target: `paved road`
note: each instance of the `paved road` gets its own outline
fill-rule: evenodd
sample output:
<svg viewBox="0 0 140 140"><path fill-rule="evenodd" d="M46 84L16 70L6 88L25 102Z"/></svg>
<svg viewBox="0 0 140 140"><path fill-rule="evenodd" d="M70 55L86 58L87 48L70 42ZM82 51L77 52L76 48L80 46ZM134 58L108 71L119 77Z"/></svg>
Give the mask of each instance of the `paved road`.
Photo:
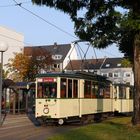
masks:
<svg viewBox="0 0 140 140"><path fill-rule="evenodd" d="M40 123L35 120L32 114L26 115L27 114L24 114L20 115L7 115L2 126L0 128L0 140L45 140L49 137L55 135L59 133L62 133L70 130L71 129L78 127L78 125L73 125L55 126L41 126Z"/></svg>

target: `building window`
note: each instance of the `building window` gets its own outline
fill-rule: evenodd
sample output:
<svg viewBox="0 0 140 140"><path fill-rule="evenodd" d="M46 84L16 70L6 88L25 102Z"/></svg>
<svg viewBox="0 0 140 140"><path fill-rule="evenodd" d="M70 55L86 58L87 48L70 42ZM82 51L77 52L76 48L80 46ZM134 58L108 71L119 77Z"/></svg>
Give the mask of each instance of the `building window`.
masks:
<svg viewBox="0 0 140 140"><path fill-rule="evenodd" d="M54 64L54 68L57 68L57 64Z"/></svg>
<svg viewBox="0 0 140 140"><path fill-rule="evenodd" d="M113 77L113 74L111 73L108 74L109 77Z"/></svg>
<svg viewBox="0 0 140 140"><path fill-rule="evenodd" d="M118 62L117 67L120 67L121 65L121 63L119 63Z"/></svg>
<svg viewBox="0 0 140 140"><path fill-rule="evenodd" d="M102 76L108 77L108 73L102 73Z"/></svg>
<svg viewBox="0 0 140 140"><path fill-rule="evenodd" d="M53 68L60 68L60 64L53 64Z"/></svg>
<svg viewBox="0 0 140 140"><path fill-rule="evenodd" d="M131 77L131 73L129 72L125 72L124 75L124 77Z"/></svg>
<svg viewBox="0 0 140 140"><path fill-rule="evenodd" d="M62 55L52 55L52 59L57 60L58 60L62 59Z"/></svg>
<svg viewBox="0 0 140 140"><path fill-rule="evenodd" d="M114 77L117 78L115 77L119 77L119 73L114 73Z"/></svg>
<svg viewBox="0 0 140 140"><path fill-rule="evenodd" d="M109 67L110 67L110 64L107 64L104 66Z"/></svg>

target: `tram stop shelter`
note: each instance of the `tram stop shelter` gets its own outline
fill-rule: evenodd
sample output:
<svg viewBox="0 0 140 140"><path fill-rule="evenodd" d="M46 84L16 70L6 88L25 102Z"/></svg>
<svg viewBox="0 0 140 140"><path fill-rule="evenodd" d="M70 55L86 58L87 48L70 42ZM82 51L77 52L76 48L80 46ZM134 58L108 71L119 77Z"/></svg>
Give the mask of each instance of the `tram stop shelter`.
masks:
<svg viewBox="0 0 140 140"><path fill-rule="evenodd" d="M2 112L10 113L14 114L18 114L28 112L29 108L32 108L33 104L34 106L35 98L35 89L34 87L29 89L27 89L28 82L16 82L16 83L9 79L5 79L4 81L3 79L3 87L2 104Z"/></svg>

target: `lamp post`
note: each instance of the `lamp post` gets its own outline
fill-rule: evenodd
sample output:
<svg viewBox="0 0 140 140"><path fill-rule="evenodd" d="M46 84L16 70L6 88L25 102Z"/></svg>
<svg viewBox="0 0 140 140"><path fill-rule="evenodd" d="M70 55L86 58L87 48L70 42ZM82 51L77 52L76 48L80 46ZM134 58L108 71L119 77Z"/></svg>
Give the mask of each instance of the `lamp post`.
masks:
<svg viewBox="0 0 140 140"><path fill-rule="evenodd" d="M3 74L2 76L3 70L3 54L6 50L7 52L8 46L8 45L2 42L1 41L0 46L1 57L1 61L0 74L0 127L2 124L2 84Z"/></svg>

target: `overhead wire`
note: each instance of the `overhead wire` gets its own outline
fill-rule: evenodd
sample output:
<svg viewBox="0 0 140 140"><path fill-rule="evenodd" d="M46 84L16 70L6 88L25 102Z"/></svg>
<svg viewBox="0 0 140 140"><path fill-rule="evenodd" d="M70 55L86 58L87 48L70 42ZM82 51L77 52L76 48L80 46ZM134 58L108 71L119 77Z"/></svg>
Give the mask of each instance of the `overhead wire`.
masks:
<svg viewBox="0 0 140 140"><path fill-rule="evenodd" d="M78 38L74 36L68 32L59 27L52 23L40 16L33 12L22 6L22 3L18 3L16 0L12 0L15 2L16 6L18 6L26 11L31 14L45 22L50 25L54 27L60 31L76 39ZM116 56L106 51L106 53L110 54L111 55L116 57ZM94 48L93 46L94 52L94 54L96 53ZM95 54L96 57L97 60L97 56ZM81 49L81 48L80 47L80 49Z"/></svg>
<svg viewBox="0 0 140 140"><path fill-rule="evenodd" d="M52 23L40 16L33 12L22 6L22 3L18 3L16 0L12 0L16 3L15 4L29 13L40 19L50 25L54 27L60 31L76 39L78 38L74 36L68 32L64 30Z"/></svg>
<svg viewBox="0 0 140 140"><path fill-rule="evenodd" d="M1 37L2 35L2 37L10 39L18 42L23 43L27 45L32 45L30 43L24 42L21 41L14 38L10 37L6 35L0 34Z"/></svg>
<svg viewBox="0 0 140 140"><path fill-rule="evenodd" d="M13 7L17 6L17 4L9 4L5 5L0 5L0 8ZM24 2L20 2L23 4L31 3L31 1L22 1Z"/></svg>
<svg viewBox="0 0 140 140"><path fill-rule="evenodd" d="M73 38L77 39L78 38L68 32L66 31L54 24L40 16L26 8L21 5L24 3L28 3L32 1L22 2L18 3L16 0L12 0L16 3L15 4L14 6L18 6L29 13L33 15L41 20L54 27L60 31L72 37ZM109 52L105 51L104 52L106 53L112 56L115 56L116 58L116 56ZM92 47L93 48L96 59L97 60L98 60L97 57L95 50L95 49L96 48ZM83 50L81 48L80 46L80 48L83 53ZM103 52L104 51L100 50L101 51Z"/></svg>

